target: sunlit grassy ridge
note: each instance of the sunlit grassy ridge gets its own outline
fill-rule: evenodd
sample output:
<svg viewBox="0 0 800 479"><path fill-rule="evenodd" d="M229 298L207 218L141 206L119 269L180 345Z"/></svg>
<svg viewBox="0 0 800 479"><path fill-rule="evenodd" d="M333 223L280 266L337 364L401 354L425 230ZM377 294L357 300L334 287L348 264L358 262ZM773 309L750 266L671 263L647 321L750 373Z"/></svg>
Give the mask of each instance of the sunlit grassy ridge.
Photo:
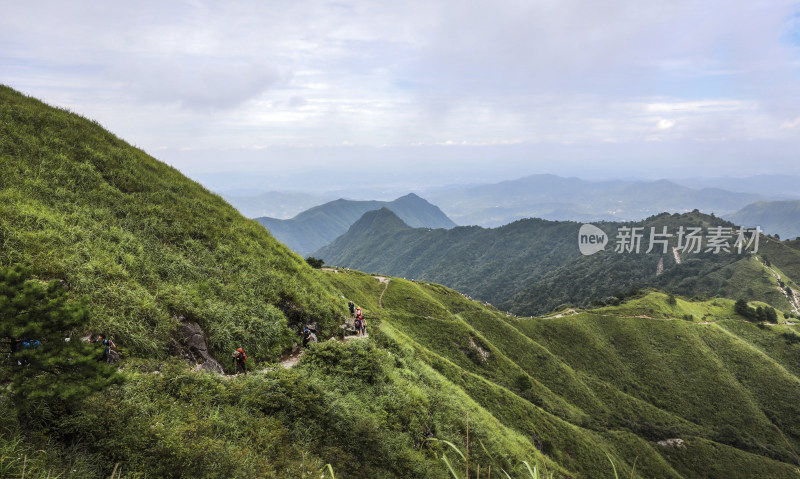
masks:
<svg viewBox="0 0 800 479"><path fill-rule="evenodd" d="M544 447L561 465L588 477L604 477L603 461L590 457L600 449L609 452L620 470L631 470L638 456L636 470L644 477L756 477L761 475L793 476L792 455L773 426L777 425L795 446L799 445L796 404L800 404L800 386L793 370L782 365L800 355L800 347L784 338L785 326L758 327L735 314L732 300L718 299L695 303L678 297L672 306L666 294L654 292L615 307L600 308L548 319L516 318L483 306L441 286L393 279L384 297L381 330L395 342L414 349L417 357L433 366L509 426L544 441ZM682 437L688 445L686 449L655 445L652 441ZM727 464L701 465L698 459L707 453L726 457ZM744 328L748 335L732 335L729 328ZM444 305L446 313L436 314L436 306ZM353 275L333 275L340 282ZM426 294L413 294L417 288Z"/></svg>
<svg viewBox="0 0 800 479"><path fill-rule="evenodd" d="M775 266L783 270L786 274L792 278L800 278L800 239L792 241L787 241L783 242L772 239L767 239L760 249L761 257L767 259Z"/></svg>
<svg viewBox="0 0 800 479"><path fill-rule="evenodd" d="M26 263L39 277L65 279L75 293L89 295L94 312L92 330L112 335L119 345L136 355L163 356L179 315L201 323L215 351L227 351L244 344L253 357L266 358L291 345L294 335L286 323L314 319L332 327L344 310L334 295L317 281L304 261L275 240L258 224L243 217L221 199L164 164L113 136L94 123L63 110L53 109L4 87L0 91L0 264Z"/></svg>

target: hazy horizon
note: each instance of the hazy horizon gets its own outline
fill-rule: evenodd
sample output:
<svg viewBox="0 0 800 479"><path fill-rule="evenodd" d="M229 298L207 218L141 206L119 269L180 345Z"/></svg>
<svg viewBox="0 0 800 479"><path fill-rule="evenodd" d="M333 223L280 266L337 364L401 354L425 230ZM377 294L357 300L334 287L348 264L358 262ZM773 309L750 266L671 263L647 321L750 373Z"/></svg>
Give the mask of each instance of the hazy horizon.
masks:
<svg viewBox="0 0 800 479"><path fill-rule="evenodd" d="M468 183L490 183L541 173L590 179L625 178L742 177L759 174L800 175L800 95L800 1L716 1L699 3L686 0L657 5L639 2L542 2L519 4L434 2L390 3L356 2L154 2L118 3L33 1L8 3L0 23L0 81L16 89L100 122L114 133L195 179L216 177L219 184L239 176L238 183L222 189L388 191Z"/></svg>
<svg viewBox="0 0 800 479"><path fill-rule="evenodd" d="M534 173L517 177L501 178L495 181L484 177L484 181L451 182L438 184L427 184L395 182L388 183L372 182L365 188L350 188L326 182L316 185L312 183L292 184L283 183L268 189L263 180L272 179L270 175L253 172L219 172L217 173L198 174L192 177L210 190L226 196L244 198L270 193L287 193L302 194L324 198L326 202L337 198L359 200L375 200L388 201L413 192L421 196L436 191L511 182L539 175L550 175L592 182L618 181L635 182L644 182L667 181L694 189L716 188L734 192L760 193L767 199L775 200L793 198L800 198L800 176L788 175L768 175L764 174L743 176L725 175L700 177L618 176L596 177L576 175L561 175L550 173ZM759 186L765 182L774 182L777 188L766 192ZM325 178L334 178L334 172L328 171Z"/></svg>

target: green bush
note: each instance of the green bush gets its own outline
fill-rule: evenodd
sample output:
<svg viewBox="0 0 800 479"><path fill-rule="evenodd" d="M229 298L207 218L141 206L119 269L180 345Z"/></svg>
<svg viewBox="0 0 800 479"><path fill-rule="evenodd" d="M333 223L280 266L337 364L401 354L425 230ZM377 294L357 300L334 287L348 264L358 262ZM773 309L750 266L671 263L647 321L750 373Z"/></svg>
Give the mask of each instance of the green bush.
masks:
<svg viewBox="0 0 800 479"><path fill-rule="evenodd" d="M315 367L328 374L346 376L370 384L375 384L385 379L385 369L391 362L387 352L376 348L372 343L365 341L353 341L343 344L336 341L325 341L309 347L303 359L304 364Z"/></svg>

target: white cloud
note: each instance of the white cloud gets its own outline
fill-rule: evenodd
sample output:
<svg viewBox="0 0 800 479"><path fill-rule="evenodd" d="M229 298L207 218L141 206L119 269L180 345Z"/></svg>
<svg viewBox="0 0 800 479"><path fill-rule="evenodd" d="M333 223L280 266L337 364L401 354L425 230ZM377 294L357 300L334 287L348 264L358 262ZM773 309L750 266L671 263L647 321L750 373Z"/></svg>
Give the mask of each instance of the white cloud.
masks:
<svg viewBox="0 0 800 479"><path fill-rule="evenodd" d="M780 128L785 129L800 129L800 116L799 116L793 120L789 121L786 121L781 124Z"/></svg>
<svg viewBox="0 0 800 479"><path fill-rule="evenodd" d="M733 100L724 100L682 101L648 103L644 105L644 110L649 113L700 113L723 112L730 112L746 110L753 110L758 108L757 103L751 101Z"/></svg>
<svg viewBox="0 0 800 479"><path fill-rule="evenodd" d="M626 1L524 2L518 3L434 1L388 2L195 2L9 2L0 21L0 71L11 86L99 120L114 132L145 149L188 147L202 149L348 145L383 146L455 144L459 147L516 144L602 144L633 148L650 138L675 143L674 157L683 155L682 141L719 143L724 138L758 141L792 140L800 121L800 101L796 94L800 50L784 36L800 6L797 1L759 2L732 0L653 2ZM704 158L725 158L711 151Z"/></svg>
<svg viewBox="0 0 800 479"><path fill-rule="evenodd" d="M661 119L656 123L656 128L660 130L666 130L670 129L675 126L676 121L671 119Z"/></svg>

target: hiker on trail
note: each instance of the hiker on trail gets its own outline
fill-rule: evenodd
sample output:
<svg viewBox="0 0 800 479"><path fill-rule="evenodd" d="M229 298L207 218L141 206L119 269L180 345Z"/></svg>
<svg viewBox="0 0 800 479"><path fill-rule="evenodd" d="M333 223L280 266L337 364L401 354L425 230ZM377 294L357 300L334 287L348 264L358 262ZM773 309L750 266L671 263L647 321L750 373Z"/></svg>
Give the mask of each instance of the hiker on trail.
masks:
<svg viewBox="0 0 800 479"><path fill-rule="evenodd" d="M355 329L358 336L360 336L364 335L365 331L366 322L364 318L363 319L363 315L359 314L354 321L353 325Z"/></svg>
<svg viewBox="0 0 800 479"><path fill-rule="evenodd" d="M246 355L242 348L238 348L233 352L233 357L235 365L235 369L237 376L241 372L247 375L246 364Z"/></svg>
<svg viewBox="0 0 800 479"><path fill-rule="evenodd" d="M114 343L111 339L104 339L103 334L97 336L96 340L90 340L89 342L101 345L104 348L103 353L99 361L103 361L108 362L110 351L113 347L115 349L116 347Z"/></svg>
<svg viewBox="0 0 800 479"><path fill-rule="evenodd" d="M312 335L311 331L307 327L303 329L302 336L302 342L303 348L305 348L310 340Z"/></svg>
<svg viewBox="0 0 800 479"><path fill-rule="evenodd" d="M360 307L356 308L355 317L362 316L362 311Z"/></svg>
<svg viewBox="0 0 800 479"><path fill-rule="evenodd" d="M355 314L355 306L353 301L351 299L348 304L348 305L350 312L351 317L353 317Z"/></svg>

